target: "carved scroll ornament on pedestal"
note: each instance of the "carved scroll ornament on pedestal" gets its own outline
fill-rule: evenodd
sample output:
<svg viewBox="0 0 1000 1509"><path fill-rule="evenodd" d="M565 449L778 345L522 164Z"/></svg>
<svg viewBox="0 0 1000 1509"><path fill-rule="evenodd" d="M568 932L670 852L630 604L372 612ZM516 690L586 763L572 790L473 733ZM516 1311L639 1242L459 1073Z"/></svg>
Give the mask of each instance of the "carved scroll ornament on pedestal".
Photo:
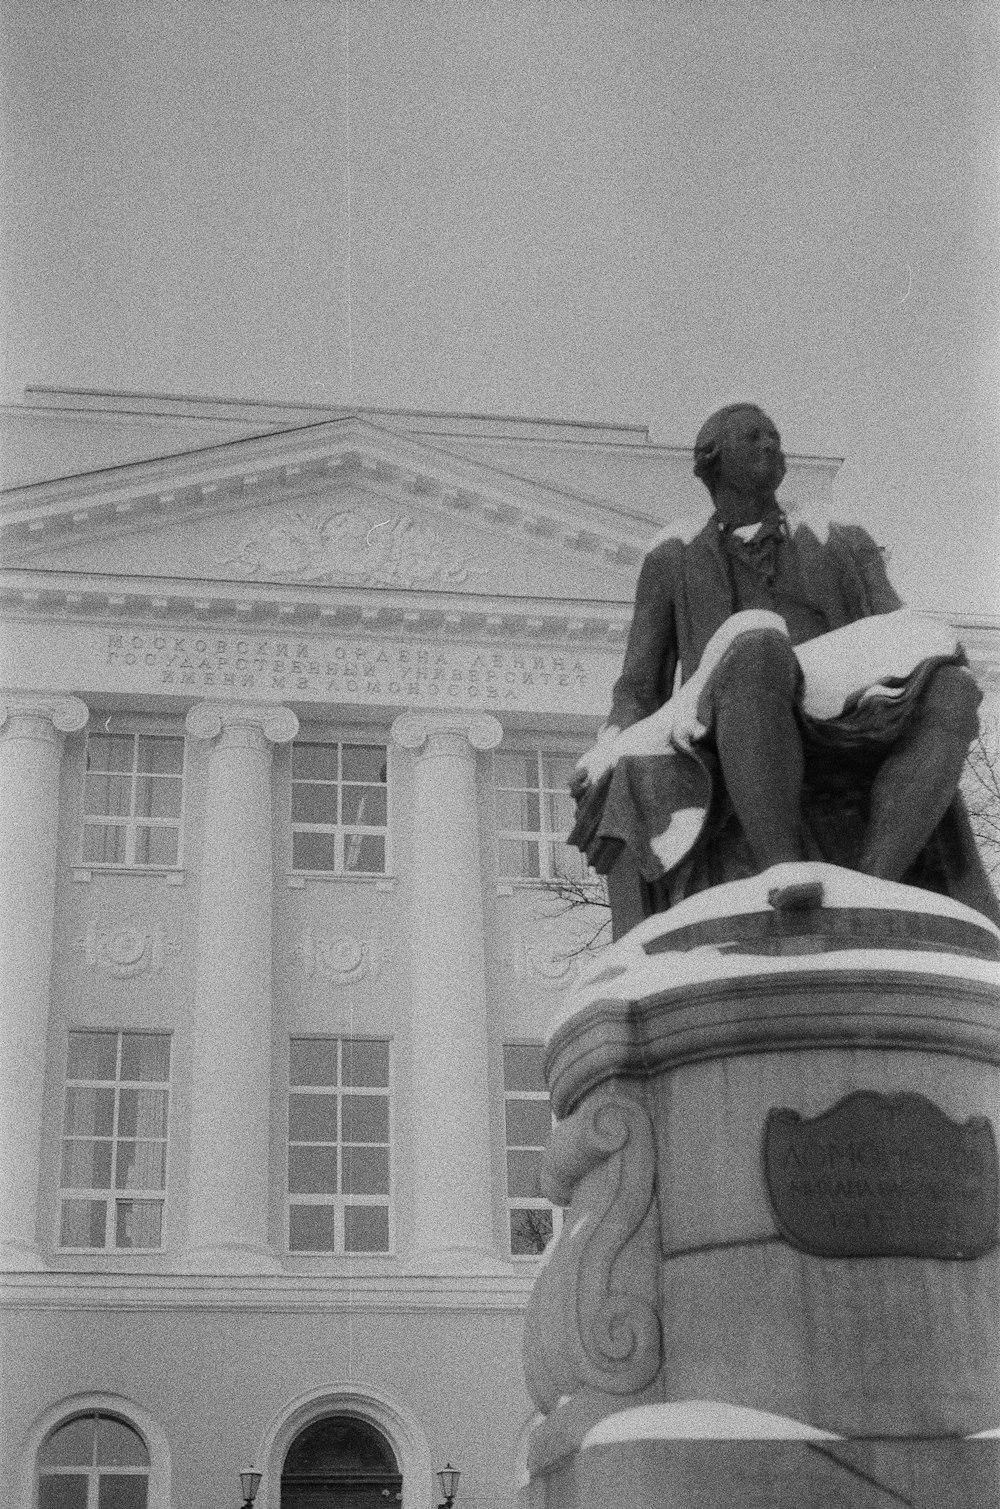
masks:
<svg viewBox="0 0 1000 1509"><path fill-rule="evenodd" d="M562 1233L536 1283L526 1316L525 1368L529 1391L539 1409L546 1414L563 1398L584 1387L620 1395L640 1392L656 1378L661 1358L661 1333L656 1304L658 1292L657 1236L653 1197L655 1158L652 1126L646 1107L633 1098L608 1093L584 1105L555 1129L543 1160L542 1190L555 1204L569 1205Z"/></svg>

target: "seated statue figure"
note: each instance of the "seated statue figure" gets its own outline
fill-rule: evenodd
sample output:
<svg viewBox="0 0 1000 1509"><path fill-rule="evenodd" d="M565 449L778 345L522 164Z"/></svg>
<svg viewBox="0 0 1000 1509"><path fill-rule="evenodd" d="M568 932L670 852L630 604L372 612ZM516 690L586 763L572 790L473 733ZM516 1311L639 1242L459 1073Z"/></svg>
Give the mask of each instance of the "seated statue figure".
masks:
<svg viewBox="0 0 1000 1509"><path fill-rule="evenodd" d="M829 522L792 522L775 499L786 469L777 428L757 406L740 402L714 413L696 436L694 472L709 489L715 512L700 531L667 531L646 554L638 580L633 620L609 719L575 774L576 822L569 839L609 881L614 934L696 892L791 861L816 859L947 894L1000 921L1000 909L984 872L957 789L970 744L976 735L981 694L950 631L906 611L888 580L881 550L862 527Z"/></svg>

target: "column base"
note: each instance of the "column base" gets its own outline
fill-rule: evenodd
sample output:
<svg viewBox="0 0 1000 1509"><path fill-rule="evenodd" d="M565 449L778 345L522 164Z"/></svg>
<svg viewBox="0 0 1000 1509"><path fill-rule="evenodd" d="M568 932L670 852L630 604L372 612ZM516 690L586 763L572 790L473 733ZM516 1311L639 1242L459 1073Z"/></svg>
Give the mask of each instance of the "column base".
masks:
<svg viewBox="0 0 1000 1509"><path fill-rule="evenodd" d="M12 1242L0 1242L0 1272L11 1273L48 1271L48 1264L35 1244Z"/></svg>
<svg viewBox="0 0 1000 1509"><path fill-rule="evenodd" d="M189 1248L182 1260L182 1268L187 1272L216 1275L281 1273L284 1267L274 1252L268 1248L249 1244L223 1243Z"/></svg>
<svg viewBox="0 0 1000 1509"><path fill-rule="evenodd" d="M470 1274L494 1274L509 1273L511 1265L492 1250L483 1248L418 1248L413 1255L412 1262L413 1270L433 1274L463 1275Z"/></svg>

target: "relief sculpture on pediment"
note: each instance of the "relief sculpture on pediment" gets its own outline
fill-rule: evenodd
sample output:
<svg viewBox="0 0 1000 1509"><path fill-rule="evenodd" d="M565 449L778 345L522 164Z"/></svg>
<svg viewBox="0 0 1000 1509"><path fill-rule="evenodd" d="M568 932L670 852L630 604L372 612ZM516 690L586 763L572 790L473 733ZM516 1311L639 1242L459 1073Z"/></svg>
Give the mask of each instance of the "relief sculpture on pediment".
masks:
<svg viewBox="0 0 1000 1509"><path fill-rule="evenodd" d="M289 511L260 522L256 530L245 535L235 553L222 557L222 565L234 568L246 578L289 578L309 582L338 580L361 586L462 586L471 576L485 575L485 568L474 565L466 555L448 543L439 530L400 513L387 517L354 508L333 510L321 508L310 511Z"/></svg>

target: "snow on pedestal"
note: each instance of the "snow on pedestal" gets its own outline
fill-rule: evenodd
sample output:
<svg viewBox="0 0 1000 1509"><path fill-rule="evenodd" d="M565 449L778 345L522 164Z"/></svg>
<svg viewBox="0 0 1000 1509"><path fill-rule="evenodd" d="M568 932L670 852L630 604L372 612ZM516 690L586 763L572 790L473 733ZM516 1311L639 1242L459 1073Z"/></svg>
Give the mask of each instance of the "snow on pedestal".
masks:
<svg viewBox="0 0 1000 1509"><path fill-rule="evenodd" d="M531 1298L526 1328L526 1375L540 1415L531 1437L526 1505L566 1508L614 1493L607 1471L629 1472L629 1503L715 1505L726 1481L704 1438L801 1440L815 1432L848 1442L879 1435L916 1445L929 1437L969 1438L1000 1426L1000 1266L998 1262L996 1130L1000 1121L1000 934L988 919L949 899L820 864L798 864L708 891L638 927L595 959L549 1027L546 1068L558 1123L543 1166L543 1190L568 1213ZM784 1451L760 1502L799 1504L795 1456ZM839 1481L828 1502L861 1505ZM953 1462L954 1482L972 1482ZM669 1495L673 1461L679 1498Z"/></svg>

